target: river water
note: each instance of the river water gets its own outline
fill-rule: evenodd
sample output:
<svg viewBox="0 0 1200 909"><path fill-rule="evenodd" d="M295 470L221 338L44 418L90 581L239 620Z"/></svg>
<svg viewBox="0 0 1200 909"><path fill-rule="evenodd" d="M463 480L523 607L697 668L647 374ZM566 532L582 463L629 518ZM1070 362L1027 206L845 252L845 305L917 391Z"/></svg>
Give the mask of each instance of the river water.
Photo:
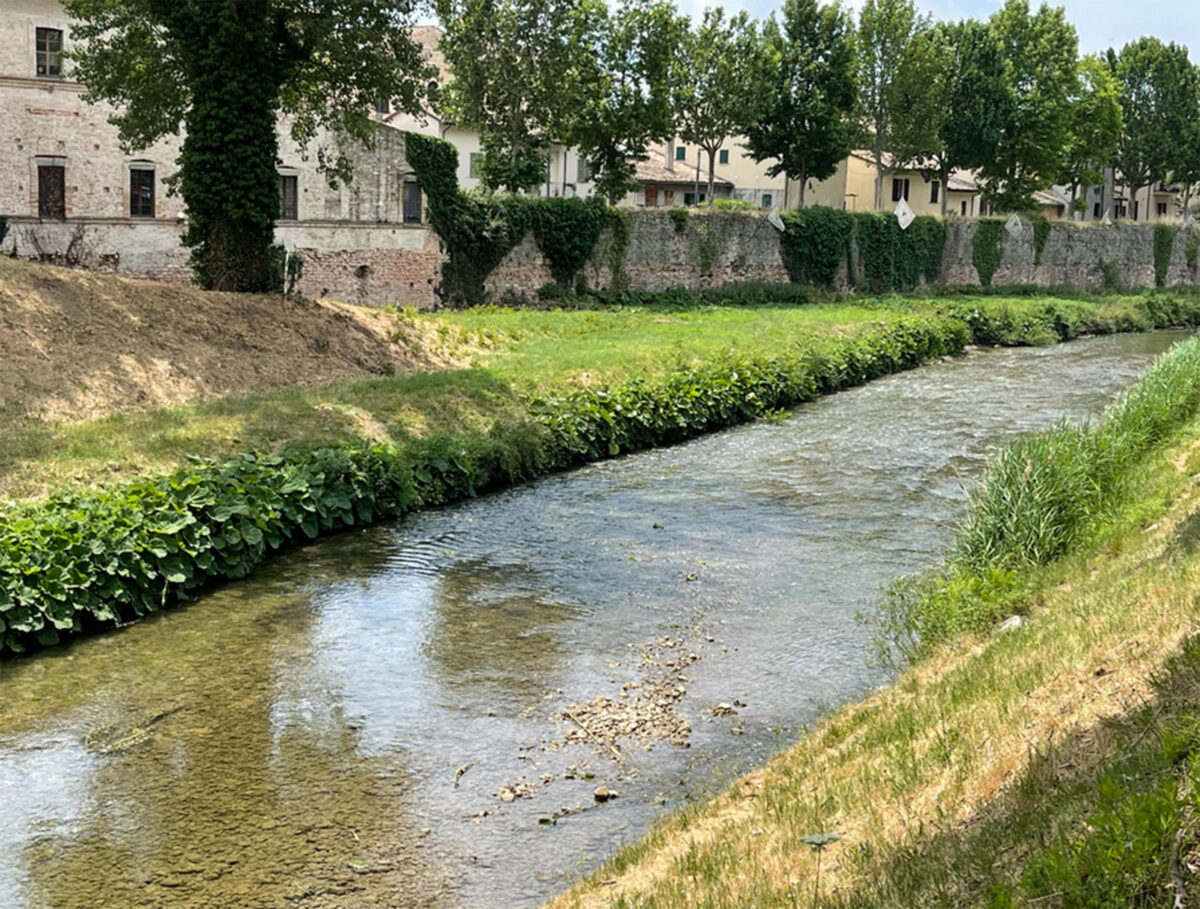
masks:
<svg viewBox="0 0 1200 909"><path fill-rule="evenodd" d="M854 620L890 578L926 567L943 551L990 447L1068 415L1095 415L1180 335L1113 336L1049 348L981 352L890 378L801 407L786 421L752 425L669 449L614 460L485 498L328 540L277 559L252 578L137 625L0 666L0 906L64 909L147 907L533 907L649 827L653 817L707 793L788 743L821 712L886 681L867 661L871 631ZM617 747L571 742L596 697L635 699L653 677L665 677L672 714L690 726L686 744L621 740ZM620 794L601 805L592 796L600 784Z"/></svg>

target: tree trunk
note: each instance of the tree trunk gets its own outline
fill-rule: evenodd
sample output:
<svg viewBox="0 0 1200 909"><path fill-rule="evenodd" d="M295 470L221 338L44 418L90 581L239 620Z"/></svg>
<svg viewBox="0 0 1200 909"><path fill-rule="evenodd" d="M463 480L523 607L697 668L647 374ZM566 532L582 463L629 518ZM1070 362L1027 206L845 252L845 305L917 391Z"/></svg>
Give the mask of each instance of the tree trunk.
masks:
<svg viewBox="0 0 1200 909"><path fill-rule="evenodd" d="M873 151L875 170L875 197L873 209L877 211L883 210L884 196L884 170L882 162L883 151L881 139L877 131Z"/></svg>
<svg viewBox="0 0 1200 909"><path fill-rule="evenodd" d="M707 150L709 159L708 176L708 205L711 209L713 205L715 184L715 159L717 149L711 148Z"/></svg>
<svg viewBox="0 0 1200 909"><path fill-rule="evenodd" d="M941 202L940 213L943 220L946 218L948 210L948 192L949 166L943 162L939 174L941 182L940 191L941 189Z"/></svg>
<svg viewBox="0 0 1200 909"><path fill-rule="evenodd" d="M806 167L801 167L799 175L799 189L798 208L805 208L806 186L807 179L806 176Z"/></svg>

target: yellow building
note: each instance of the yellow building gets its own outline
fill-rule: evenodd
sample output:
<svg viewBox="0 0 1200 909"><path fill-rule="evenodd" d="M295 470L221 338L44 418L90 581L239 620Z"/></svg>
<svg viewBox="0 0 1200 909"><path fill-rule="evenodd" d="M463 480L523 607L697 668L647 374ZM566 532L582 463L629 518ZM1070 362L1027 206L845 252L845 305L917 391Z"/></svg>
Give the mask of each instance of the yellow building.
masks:
<svg viewBox="0 0 1200 909"><path fill-rule="evenodd" d="M882 210L891 211L901 199L906 200L916 215L940 215L942 208L942 193L946 191L947 215L971 217L980 215L980 196L973 175L967 171L955 171L950 177L948 187L943 188L938 180L929 180L917 169L901 167L884 177ZM871 152L861 150L853 152L841 162L833 176L823 181L808 181L805 196L806 206L821 205L852 212L874 210L876 169ZM799 196L799 184L793 180L788 194L795 199ZM890 156L885 156L885 166L890 164Z"/></svg>

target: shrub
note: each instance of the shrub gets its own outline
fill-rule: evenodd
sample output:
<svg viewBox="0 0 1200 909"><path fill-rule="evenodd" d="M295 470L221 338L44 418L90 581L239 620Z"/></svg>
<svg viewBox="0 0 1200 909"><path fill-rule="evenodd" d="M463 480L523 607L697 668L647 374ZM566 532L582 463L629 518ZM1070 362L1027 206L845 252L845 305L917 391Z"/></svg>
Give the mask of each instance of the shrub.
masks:
<svg viewBox="0 0 1200 909"><path fill-rule="evenodd" d="M1154 229L1154 257L1156 286L1161 288L1165 286L1169 270L1174 244L1174 232L1167 224L1157 224Z"/></svg>

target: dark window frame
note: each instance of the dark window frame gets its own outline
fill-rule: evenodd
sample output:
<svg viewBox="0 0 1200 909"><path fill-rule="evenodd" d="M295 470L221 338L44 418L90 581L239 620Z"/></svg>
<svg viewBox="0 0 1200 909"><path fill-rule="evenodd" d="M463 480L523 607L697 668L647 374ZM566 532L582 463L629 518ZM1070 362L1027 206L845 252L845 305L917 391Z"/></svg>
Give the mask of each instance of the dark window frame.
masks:
<svg viewBox="0 0 1200 909"><path fill-rule="evenodd" d="M729 165L729 151L726 149L721 149L718 154L718 163L722 165Z"/></svg>
<svg viewBox="0 0 1200 909"><path fill-rule="evenodd" d="M892 201L897 203L902 200L908 201L910 193L910 178L892 177Z"/></svg>
<svg viewBox="0 0 1200 909"><path fill-rule="evenodd" d="M279 221L299 221L299 192L298 175L292 174L279 174L279 182L280 204Z"/></svg>
<svg viewBox="0 0 1200 909"><path fill-rule="evenodd" d="M39 219L66 220L66 196L65 165L52 163L37 164L38 180L38 215ZM51 184L57 183L56 187Z"/></svg>
<svg viewBox="0 0 1200 909"><path fill-rule="evenodd" d="M675 152L675 161L687 161L687 147L682 145L676 147Z"/></svg>
<svg viewBox="0 0 1200 909"><path fill-rule="evenodd" d="M46 27L37 27L35 34L35 72L38 78L61 79L62 75L64 33L62 29Z"/></svg>
<svg viewBox="0 0 1200 909"><path fill-rule="evenodd" d="M129 170L129 217L134 218L154 218L156 214L156 170L150 166L131 166Z"/></svg>
<svg viewBox="0 0 1200 909"><path fill-rule="evenodd" d="M414 180L405 180L402 185L402 215L403 223L410 224L417 224L422 223L422 215L423 203L421 190L418 182Z"/></svg>
<svg viewBox="0 0 1200 909"><path fill-rule="evenodd" d="M763 193L761 199L761 208L771 208L773 204L773 193Z"/></svg>
<svg viewBox="0 0 1200 909"><path fill-rule="evenodd" d="M940 180L932 180L930 183L930 204L938 204L940 200L940 189L941 187Z"/></svg>

